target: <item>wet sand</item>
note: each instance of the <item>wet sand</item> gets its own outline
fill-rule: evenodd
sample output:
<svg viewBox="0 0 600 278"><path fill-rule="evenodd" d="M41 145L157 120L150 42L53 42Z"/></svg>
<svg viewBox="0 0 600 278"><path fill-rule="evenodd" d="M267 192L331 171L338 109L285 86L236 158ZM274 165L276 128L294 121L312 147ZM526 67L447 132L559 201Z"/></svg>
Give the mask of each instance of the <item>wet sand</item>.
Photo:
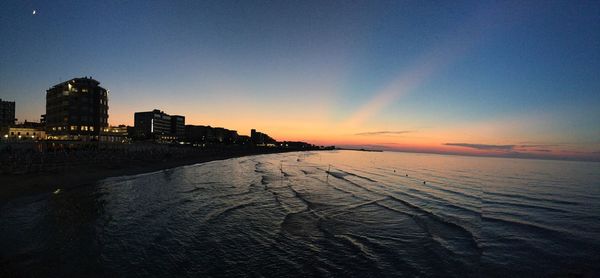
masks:
<svg viewBox="0 0 600 278"><path fill-rule="evenodd" d="M187 165L252 155L297 151L299 150L268 148L250 148L246 149L231 149L216 151L191 153L185 157L177 157L171 156L154 159L140 161L124 160L117 162L108 164L84 165L72 165L58 171L50 172L19 174L0 174L0 203L4 203L16 198L41 193L48 193L59 189L63 190L96 182L105 178L112 177L145 173Z"/></svg>

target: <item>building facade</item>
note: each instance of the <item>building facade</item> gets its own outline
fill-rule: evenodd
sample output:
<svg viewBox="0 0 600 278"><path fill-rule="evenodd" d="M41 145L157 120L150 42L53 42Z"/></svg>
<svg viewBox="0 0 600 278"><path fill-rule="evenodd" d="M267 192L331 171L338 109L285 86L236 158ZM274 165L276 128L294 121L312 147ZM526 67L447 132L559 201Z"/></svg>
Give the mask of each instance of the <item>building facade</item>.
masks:
<svg viewBox="0 0 600 278"><path fill-rule="evenodd" d="M16 121L15 116L15 102L8 101L4 101L0 98L0 126L9 126L14 125L15 121Z"/></svg>
<svg viewBox="0 0 600 278"><path fill-rule="evenodd" d="M71 140L94 141L99 140L100 132L108 130L108 91L98 85L101 83L89 77L75 78L55 85L46 91L46 113L45 115L47 139L58 140Z"/></svg>
<svg viewBox="0 0 600 278"><path fill-rule="evenodd" d="M135 138L142 140L171 141L175 141L181 139L185 134L185 117L178 115L171 116L155 108L153 111L141 112L136 112L134 115L134 122Z"/></svg>
<svg viewBox="0 0 600 278"><path fill-rule="evenodd" d="M46 139L46 135L44 126L39 123L27 122L10 126L6 126L0 127L0 138L5 141L37 141Z"/></svg>
<svg viewBox="0 0 600 278"><path fill-rule="evenodd" d="M110 126L106 131L102 131L100 134L100 141L104 142L115 143L129 143L131 142L130 133L129 133L132 129L132 127L124 125L120 125L118 126Z"/></svg>

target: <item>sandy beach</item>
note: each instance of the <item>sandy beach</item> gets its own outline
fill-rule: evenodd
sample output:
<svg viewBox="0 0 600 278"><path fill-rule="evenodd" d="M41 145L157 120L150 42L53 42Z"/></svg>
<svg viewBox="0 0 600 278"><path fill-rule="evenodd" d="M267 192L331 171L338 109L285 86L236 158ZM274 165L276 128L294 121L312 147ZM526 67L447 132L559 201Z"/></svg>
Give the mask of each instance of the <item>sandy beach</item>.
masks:
<svg viewBox="0 0 600 278"><path fill-rule="evenodd" d="M298 151L293 149L268 148L252 147L254 148L225 147L201 149L189 148L170 148L157 152L157 148L153 148L124 153L123 152L107 154L102 152L96 152L91 154L79 155L75 158L71 155L56 162L52 165L44 164L44 169L40 169L9 173L5 172L0 175L0 203L7 202L15 198L39 193L52 192L58 189L63 190L96 182L104 178L145 173L187 165L252 155ZM2 162L5 166L10 158L3 157ZM99 155L104 157L98 159Z"/></svg>

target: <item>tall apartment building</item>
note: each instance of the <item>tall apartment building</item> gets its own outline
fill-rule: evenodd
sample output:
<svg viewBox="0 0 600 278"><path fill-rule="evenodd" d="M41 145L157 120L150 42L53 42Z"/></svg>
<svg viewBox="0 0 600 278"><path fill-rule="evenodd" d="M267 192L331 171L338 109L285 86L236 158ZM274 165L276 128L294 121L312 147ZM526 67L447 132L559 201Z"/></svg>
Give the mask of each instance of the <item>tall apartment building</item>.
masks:
<svg viewBox="0 0 600 278"><path fill-rule="evenodd" d="M108 91L98 85L101 83L89 77L75 78L55 85L46 91L46 131L48 139L61 140L78 140L89 141L98 140L101 131L105 131L108 127Z"/></svg>
<svg viewBox="0 0 600 278"><path fill-rule="evenodd" d="M8 101L4 101L0 98L0 127L3 126L10 126L15 124L15 102Z"/></svg>

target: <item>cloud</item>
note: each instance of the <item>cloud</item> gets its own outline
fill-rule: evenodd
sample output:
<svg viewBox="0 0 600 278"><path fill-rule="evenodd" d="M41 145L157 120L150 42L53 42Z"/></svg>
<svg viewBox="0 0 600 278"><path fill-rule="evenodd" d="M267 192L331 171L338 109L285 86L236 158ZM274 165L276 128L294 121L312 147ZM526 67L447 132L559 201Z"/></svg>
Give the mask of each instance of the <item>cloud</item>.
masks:
<svg viewBox="0 0 600 278"><path fill-rule="evenodd" d="M354 134L354 135L367 136L386 135L399 135L413 132L414 131L405 130L403 131L381 131L367 132L363 132Z"/></svg>
<svg viewBox="0 0 600 278"><path fill-rule="evenodd" d="M530 148L547 147L557 147L562 145L554 144L524 144L522 145L518 145L518 147L525 148Z"/></svg>
<svg viewBox="0 0 600 278"><path fill-rule="evenodd" d="M454 146L463 147L481 150L485 150L506 151L512 151L514 150L516 146L514 145L495 145L481 144L461 143L446 143L443 145Z"/></svg>

